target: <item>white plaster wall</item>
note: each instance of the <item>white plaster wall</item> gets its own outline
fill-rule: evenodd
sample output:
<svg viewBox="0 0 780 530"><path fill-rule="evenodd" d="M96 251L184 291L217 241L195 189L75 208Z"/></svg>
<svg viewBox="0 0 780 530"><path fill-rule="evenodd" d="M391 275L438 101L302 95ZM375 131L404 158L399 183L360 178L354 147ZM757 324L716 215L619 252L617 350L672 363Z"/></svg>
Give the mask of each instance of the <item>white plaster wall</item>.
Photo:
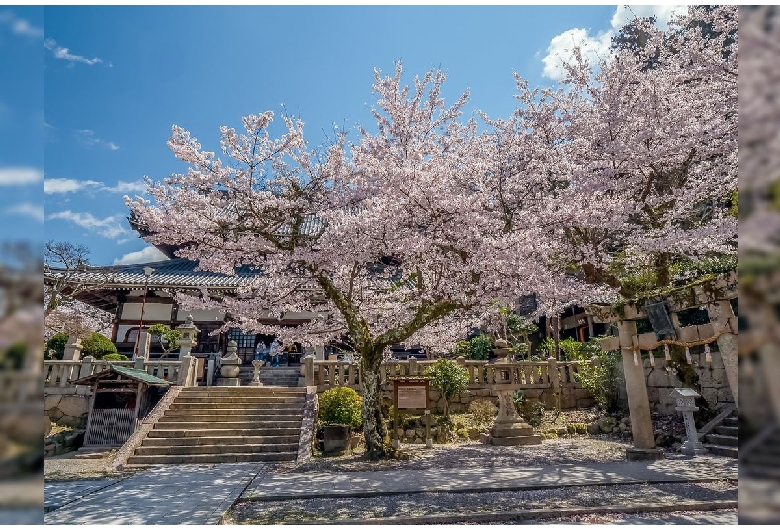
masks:
<svg viewBox="0 0 780 530"><path fill-rule="evenodd" d="M144 310L144 322L154 323L155 321L169 323L171 319L172 304L146 303ZM142 303L125 303L123 309L121 318L127 320L140 320L141 314Z"/></svg>
<svg viewBox="0 0 780 530"><path fill-rule="evenodd" d="M192 316L194 322L207 322L211 321L218 322L223 321L225 317L225 313L215 310L194 310L188 311L180 309L177 314L177 320L183 321L190 315Z"/></svg>

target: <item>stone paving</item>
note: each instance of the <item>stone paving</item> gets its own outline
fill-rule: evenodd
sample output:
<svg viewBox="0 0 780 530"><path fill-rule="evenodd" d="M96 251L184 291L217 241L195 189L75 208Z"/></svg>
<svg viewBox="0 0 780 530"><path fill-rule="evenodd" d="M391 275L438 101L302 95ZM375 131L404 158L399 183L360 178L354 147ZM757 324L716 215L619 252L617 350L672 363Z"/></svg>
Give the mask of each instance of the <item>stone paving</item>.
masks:
<svg viewBox="0 0 780 530"><path fill-rule="evenodd" d="M160 466L141 471L132 476L98 486L110 478L97 481L79 481L83 495L44 515L44 523L63 525L124 524L146 525L153 524L193 524L210 525L217 524L225 513L249 483L268 468L267 464L243 463L239 464L201 464ZM73 482L55 482L47 485L46 494L49 507L57 504L52 496Z"/></svg>
<svg viewBox="0 0 780 530"><path fill-rule="evenodd" d="M619 462L515 468L487 468L383 471L379 472L265 474L255 479L240 498L247 500L276 500L327 497L352 497L423 492L458 492L545 488L569 486L602 485L738 479L738 461L734 459L701 460L679 458L647 462Z"/></svg>
<svg viewBox="0 0 780 530"><path fill-rule="evenodd" d="M123 479L117 478L95 478L97 479L79 480L49 481L44 482L44 512L49 512L60 508L90 494L117 483Z"/></svg>

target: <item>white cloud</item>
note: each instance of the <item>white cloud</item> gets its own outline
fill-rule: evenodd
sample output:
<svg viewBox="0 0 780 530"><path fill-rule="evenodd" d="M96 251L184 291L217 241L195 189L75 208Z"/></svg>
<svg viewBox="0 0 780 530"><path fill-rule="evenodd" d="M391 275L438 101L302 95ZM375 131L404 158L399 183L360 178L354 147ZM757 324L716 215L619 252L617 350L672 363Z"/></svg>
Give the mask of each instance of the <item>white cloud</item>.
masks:
<svg viewBox="0 0 780 530"><path fill-rule="evenodd" d="M126 265L143 263L159 261L163 261L169 259L163 253L153 246L148 246L139 251L132 252L125 254L120 258L115 259L113 263L115 265Z"/></svg>
<svg viewBox="0 0 780 530"><path fill-rule="evenodd" d="M59 194L72 193L84 191L93 192L99 191L117 193L144 193L147 189L147 184L142 180L129 182L119 180L115 186L108 186L102 182L90 180L82 180L63 178L48 178L44 180L44 193L49 195L54 194Z"/></svg>
<svg viewBox="0 0 780 530"><path fill-rule="evenodd" d="M130 240L133 236L133 232L121 225L121 221L125 218L121 215L116 215L107 217L103 219L98 219L89 213L73 212L69 210L55 213L48 216L48 220L62 219L73 223L80 227L85 228L102 236L111 239L116 239L119 244Z"/></svg>
<svg viewBox="0 0 780 530"><path fill-rule="evenodd" d="M673 15L682 13L687 10L687 6L667 5L643 6L627 6L623 5L617 7L610 21L611 27L592 36L590 30L581 28L572 28L552 38L546 55L542 60L544 64L543 76L560 81L565 75L565 71L562 65L567 62L571 62L573 58L572 52L575 47L579 46L585 59L592 64L608 57L610 50L612 36L616 35L621 28L636 17L641 18L655 16L657 27L665 27Z"/></svg>
<svg viewBox="0 0 780 530"><path fill-rule="evenodd" d="M62 178L48 178L44 180L44 194L57 194L75 192L81 191L85 189L97 186L102 186L102 183L96 181L86 180L81 180Z"/></svg>
<svg viewBox="0 0 780 530"><path fill-rule="evenodd" d="M147 191L147 185L145 181L141 180L137 181L129 182L124 181L120 181L114 186L109 187L105 186L103 189L107 191L121 193L143 193Z"/></svg>
<svg viewBox="0 0 780 530"><path fill-rule="evenodd" d="M35 184L36 183L43 179L43 172L37 168L27 167L0 167L0 186L9 186Z"/></svg>
<svg viewBox="0 0 780 530"><path fill-rule="evenodd" d="M101 58L95 57L91 59L82 56L71 54L68 48L60 47L54 39L49 38L44 41L44 47L52 52L55 58L68 61L72 64L76 62L80 62L91 66L92 65L103 62Z"/></svg>
<svg viewBox="0 0 780 530"><path fill-rule="evenodd" d="M14 34L35 38L39 38L43 36L43 29L32 26L26 19L16 18L11 12L7 11L0 13L0 21L10 26L11 30Z"/></svg>
<svg viewBox="0 0 780 530"><path fill-rule="evenodd" d="M119 150L119 146L113 142L108 142L95 136L95 132L86 128L85 130L77 130L75 131L78 142L84 145L90 146L97 145L102 145L113 151Z"/></svg>
<svg viewBox="0 0 780 530"><path fill-rule="evenodd" d="M43 222L44 218L44 210L42 206L29 203L20 203L8 209L5 213L12 214L16 214L25 215L31 217L37 221Z"/></svg>

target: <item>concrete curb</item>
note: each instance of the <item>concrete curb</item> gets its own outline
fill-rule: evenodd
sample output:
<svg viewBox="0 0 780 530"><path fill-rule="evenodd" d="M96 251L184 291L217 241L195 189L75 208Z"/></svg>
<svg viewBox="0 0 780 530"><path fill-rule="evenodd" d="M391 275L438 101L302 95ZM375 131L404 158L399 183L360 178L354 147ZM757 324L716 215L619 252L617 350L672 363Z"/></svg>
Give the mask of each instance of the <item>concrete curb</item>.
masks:
<svg viewBox="0 0 780 530"><path fill-rule="evenodd" d="M339 520L324 520L286 523L282 522L275 524L287 524L304 525L308 524L325 525L391 525L433 524L480 523L525 520L547 519L583 515L607 513L613 514L664 513L682 511L712 511L738 508L738 500L720 500L718 501L695 501L672 504L663 504L659 503L628 506L577 507L571 508L552 508L479 513L457 514L436 514L412 517L394 517L363 519Z"/></svg>
<svg viewBox="0 0 780 530"><path fill-rule="evenodd" d="M261 498L240 496L236 501L251 502L284 501L329 498L365 498L378 497L425 493L451 493L455 494L534 490L555 489L563 487L596 486L616 486L648 484L703 483L725 481L738 482L737 478L714 477L712 478L671 478L663 480L629 479L610 482L577 484L532 484L512 486L446 487L436 487L430 488L420 487L416 488L412 487L404 490L368 491L301 493L286 495L274 495L264 494Z"/></svg>

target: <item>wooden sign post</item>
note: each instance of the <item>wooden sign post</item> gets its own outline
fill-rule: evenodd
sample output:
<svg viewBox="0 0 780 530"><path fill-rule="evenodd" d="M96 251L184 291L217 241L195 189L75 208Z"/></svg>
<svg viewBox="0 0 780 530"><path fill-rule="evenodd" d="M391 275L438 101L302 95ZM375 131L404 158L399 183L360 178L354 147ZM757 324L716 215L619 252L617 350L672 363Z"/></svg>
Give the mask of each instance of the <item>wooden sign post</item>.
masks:
<svg viewBox="0 0 780 530"><path fill-rule="evenodd" d="M393 400L394 408L393 427L392 446L397 450L400 446L400 439L398 435L398 422L399 410L424 410L424 414L426 419L426 447L432 447L432 440L430 430L430 411L428 408L429 380L426 378L393 378Z"/></svg>

